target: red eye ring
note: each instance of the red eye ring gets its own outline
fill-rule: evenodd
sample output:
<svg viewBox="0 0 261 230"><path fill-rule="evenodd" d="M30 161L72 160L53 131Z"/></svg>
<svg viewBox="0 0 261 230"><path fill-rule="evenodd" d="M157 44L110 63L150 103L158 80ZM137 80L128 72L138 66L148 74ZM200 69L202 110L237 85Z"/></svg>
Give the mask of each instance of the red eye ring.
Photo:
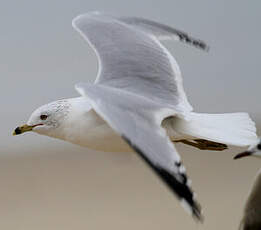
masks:
<svg viewBox="0 0 261 230"><path fill-rule="evenodd" d="M44 115L40 115L40 119L43 120L45 120L49 117L47 115L43 114Z"/></svg>

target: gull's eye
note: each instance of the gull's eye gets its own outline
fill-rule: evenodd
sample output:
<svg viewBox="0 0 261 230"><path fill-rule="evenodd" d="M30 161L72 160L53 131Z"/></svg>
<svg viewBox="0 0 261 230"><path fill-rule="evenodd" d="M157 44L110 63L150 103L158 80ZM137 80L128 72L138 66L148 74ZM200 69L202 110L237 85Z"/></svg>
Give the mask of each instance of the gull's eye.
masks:
<svg viewBox="0 0 261 230"><path fill-rule="evenodd" d="M261 143L257 145L257 147L260 151L261 150Z"/></svg>
<svg viewBox="0 0 261 230"><path fill-rule="evenodd" d="M40 115L40 119L42 120L46 120L48 116L43 114L44 115Z"/></svg>

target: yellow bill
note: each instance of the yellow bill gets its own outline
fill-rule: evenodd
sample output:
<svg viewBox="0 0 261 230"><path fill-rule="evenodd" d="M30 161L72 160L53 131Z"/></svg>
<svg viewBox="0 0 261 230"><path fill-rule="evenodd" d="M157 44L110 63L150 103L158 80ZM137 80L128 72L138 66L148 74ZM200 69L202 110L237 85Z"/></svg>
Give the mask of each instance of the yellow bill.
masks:
<svg viewBox="0 0 261 230"><path fill-rule="evenodd" d="M25 132L32 131L32 130L34 127L35 126L30 126L26 124L25 125L18 127L14 130L13 135L17 135L21 134Z"/></svg>

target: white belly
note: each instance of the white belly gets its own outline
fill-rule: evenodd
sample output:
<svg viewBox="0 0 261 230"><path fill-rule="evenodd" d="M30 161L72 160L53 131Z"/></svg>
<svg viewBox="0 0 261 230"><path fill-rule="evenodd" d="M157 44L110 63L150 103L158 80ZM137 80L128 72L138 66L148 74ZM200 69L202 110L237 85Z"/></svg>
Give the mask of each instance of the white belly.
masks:
<svg viewBox="0 0 261 230"><path fill-rule="evenodd" d="M125 141L115 132L113 130L94 110L90 110L88 113L81 117L81 122L80 126L76 127L79 123L73 122L72 126L74 126L73 130L66 130L67 135L62 139L81 146L87 147L94 150L109 152L134 152Z"/></svg>
<svg viewBox="0 0 261 230"><path fill-rule="evenodd" d="M71 125L68 127L73 127L72 129L68 128L64 130L65 136L60 138L72 143L100 151L111 152L134 152L131 148L121 137L121 136L114 131L92 108L91 110L86 113L82 114L78 114L79 116L74 119L78 121L80 120L83 122L74 122L74 120L70 121ZM192 138L178 133L174 131L174 126L171 118L167 118L162 122L162 127L166 129L167 134L171 140L190 139Z"/></svg>
<svg viewBox="0 0 261 230"><path fill-rule="evenodd" d="M98 126L92 130L86 135L86 138L79 143L81 145L87 147L91 149L108 152L133 152L133 151L129 146L121 137L121 136L114 132L106 123L103 124Z"/></svg>

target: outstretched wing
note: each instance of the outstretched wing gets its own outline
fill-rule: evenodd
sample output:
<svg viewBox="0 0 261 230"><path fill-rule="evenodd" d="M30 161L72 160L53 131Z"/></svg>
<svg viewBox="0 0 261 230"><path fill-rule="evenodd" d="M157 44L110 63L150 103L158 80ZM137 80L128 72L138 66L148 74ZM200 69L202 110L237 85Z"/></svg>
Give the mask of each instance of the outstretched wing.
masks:
<svg viewBox="0 0 261 230"><path fill-rule="evenodd" d="M158 116L165 116L176 112L172 110L166 111L157 104L143 97L118 89L96 84L97 85L81 84L76 86L76 88L82 95L87 97L96 112L118 133L123 137L126 141L147 163L159 176L188 208L191 213L198 219L201 219L200 207L194 198L194 195L189 186L188 180L185 173L185 169L181 162L180 157L161 126L161 118Z"/></svg>
<svg viewBox="0 0 261 230"><path fill-rule="evenodd" d="M206 47L205 43L191 37L184 33L163 25L148 20L135 18L118 18L99 13L89 13L76 17L72 23L74 28L87 40L98 56L99 64L99 72L95 83L98 83L109 86L122 89L146 97L163 104L173 106L182 112L191 111L192 108L188 101L183 88L181 75L179 67L172 55L167 50L159 41L160 37L174 36L179 37L179 40L184 41L202 49Z"/></svg>

